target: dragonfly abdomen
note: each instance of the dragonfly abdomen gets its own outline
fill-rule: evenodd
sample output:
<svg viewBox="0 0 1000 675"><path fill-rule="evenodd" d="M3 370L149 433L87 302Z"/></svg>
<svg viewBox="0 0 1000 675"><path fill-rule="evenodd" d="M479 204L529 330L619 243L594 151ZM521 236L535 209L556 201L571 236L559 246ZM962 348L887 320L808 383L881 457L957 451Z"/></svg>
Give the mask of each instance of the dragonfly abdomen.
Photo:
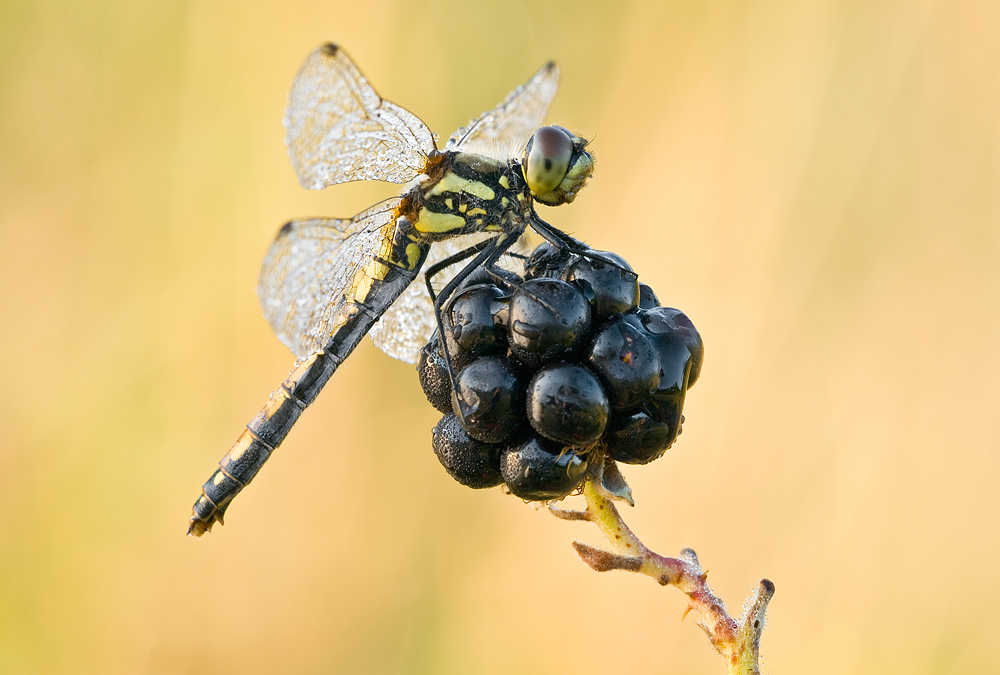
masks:
<svg viewBox="0 0 1000 675"><path fill-rule="evenodd" d="M429 250L429 245L414 242L412 238L397 236L391 257L398 258L397 262L379 259L371 261L363 286L356 287L355 298L344 299L338 311L337 325L324 348L315 352L298 364L250 423L221 461L218 468L203 486L201 495L194 505L188 533L199 536L211 529L215 522L222 522L224 514L232 500L254 477L273 452L281 443L306 407L312 403L340 365L356 347L378 319L415 278Z"/></svg>

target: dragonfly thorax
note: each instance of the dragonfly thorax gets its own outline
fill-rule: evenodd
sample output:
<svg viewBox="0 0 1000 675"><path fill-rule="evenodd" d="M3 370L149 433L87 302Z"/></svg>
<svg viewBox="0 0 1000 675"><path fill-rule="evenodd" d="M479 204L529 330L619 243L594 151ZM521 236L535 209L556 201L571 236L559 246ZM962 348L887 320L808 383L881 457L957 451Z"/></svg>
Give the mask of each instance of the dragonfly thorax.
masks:
<svg viewBox="0 0 1000 675"><path fill-rule="evenodd" d="M518 160L501 160L473 153L446 151L438 154L430 165L425 180L414 186L406 196L407 203L401 211L412 223L412 228L425 240L434 241L477 232L506 231L522 225L533 201Z"/></svg>

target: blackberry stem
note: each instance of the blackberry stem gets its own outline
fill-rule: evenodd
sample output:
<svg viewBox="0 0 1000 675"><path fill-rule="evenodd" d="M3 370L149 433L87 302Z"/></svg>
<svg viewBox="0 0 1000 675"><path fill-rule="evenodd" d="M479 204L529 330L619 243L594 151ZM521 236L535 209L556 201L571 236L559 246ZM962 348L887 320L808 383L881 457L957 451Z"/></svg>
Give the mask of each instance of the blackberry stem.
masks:
<svg viewBox="0 0 1000 675"><path fill-rule="evenodd" d="M608 540L621 553L613 553L578 542L572 544L582 559L596 571L625 570L648 575L663 585L675 586L688 596L689 602L684 616L693 609L700 617L699 626L705 631L714 647L726 659L729 675L760 675L759 650L767 606L775 590L772 581L762 578L743 616L737 620L730 617L722 600L716 596L707 583L707 573L703 571L693 549L683 549L678 558L664 557L648 549L624 522L615 505L588 479L582 488L587 508L583 511L565 511L552 507L553 514L565 519L590 521L596 524Z"/></svg>

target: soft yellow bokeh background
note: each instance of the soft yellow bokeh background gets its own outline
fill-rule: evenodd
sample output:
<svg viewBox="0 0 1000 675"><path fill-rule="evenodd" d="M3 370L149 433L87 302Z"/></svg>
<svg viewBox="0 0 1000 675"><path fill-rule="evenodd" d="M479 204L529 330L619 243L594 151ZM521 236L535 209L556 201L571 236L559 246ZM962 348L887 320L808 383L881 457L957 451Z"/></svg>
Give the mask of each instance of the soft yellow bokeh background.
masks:
<svg viewBox="0 0 1000 675"><path fill-rule="evenodd" d="M689 397L684 437L661 461L626 470L639 501L625 516L650 547L669 555L688 545L698 552L717 591L735 612L763 576L777 585L762 646L767 673L1000 673L1000 546L1000 8L989 2L731 2L613 3L317 2L6 2L0 11L0 673L724 673L677 590L625 573L596 574L575 558L570 541L601 542L593 526L558 521L494 490L476 493L452 482L429 450L435 412L422 400L413 370L363 343L214 534L199 542L183 534L202 481L294 362L261 318L254 291L259 262L276 229L292 216L349 215L394 192L386 185L347 185L316 193L300 189L285 154L281 116L290 80L306 54L326 39L341 42L384 96L414 111L443 136L497 101L550 57L561 62L564 82L552 119L593 138L598 171L577 203L543 214L555 225L625 256L666 303L684 309L702 331L708 350L702 379Z"/></svg>

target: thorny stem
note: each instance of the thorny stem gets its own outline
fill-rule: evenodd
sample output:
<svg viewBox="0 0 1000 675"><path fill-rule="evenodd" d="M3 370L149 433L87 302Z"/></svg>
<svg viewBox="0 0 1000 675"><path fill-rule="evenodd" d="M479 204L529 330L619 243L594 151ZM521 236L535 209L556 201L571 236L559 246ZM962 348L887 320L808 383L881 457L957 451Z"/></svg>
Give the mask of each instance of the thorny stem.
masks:
<svg viewBox="0 0 1000 675"><path fill-rule="evenodd" d="M587 506L585 511L568 511L552 508L554 514L564 519L587 520L596 523L607 539L622 552L612 553L575 541L573 546L582 559L596 571L627 570L650 576L662 585L676 586L690 598L685 615L693 609L700 617L699 625L704 629L714 647L725 657L730 675L759 675L759 649L767 605L774 593L774 584L765 578L761 580L752 603L739 621L730 617L722 600L716 596L706 582L707 573L703 572L694 551L690 549L682 550L679 558L664 557L648 549L625 524L614 504L590 480L586 480L583 491Z"/></svg>

